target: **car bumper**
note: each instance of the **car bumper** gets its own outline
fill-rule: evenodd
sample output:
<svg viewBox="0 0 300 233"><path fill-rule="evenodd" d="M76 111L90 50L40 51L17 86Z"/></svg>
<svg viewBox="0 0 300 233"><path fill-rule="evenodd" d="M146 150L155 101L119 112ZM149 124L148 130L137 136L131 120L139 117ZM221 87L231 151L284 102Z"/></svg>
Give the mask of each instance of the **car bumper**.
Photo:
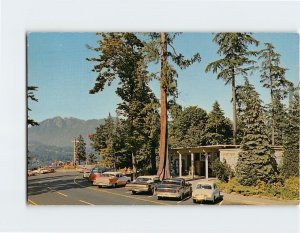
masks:
<svg viewBox="0 0 300 233"><path fill-rule="evenodd" d="M214 199L212 197L208 196L201 195L199 196L194 196L193 197L192 196L193 200L198 201L211 201Z"/></svg>
<svg viewBox="0 0 300 233"><path fill-rule="evenodd" d="M93 185L98 186L108 187L112 187L113 185L114 184L107 183L95 182L94 180Z"/></svg>
<svg viewBox="0 0 300 233"><path fill-rule="evenodd" d="M161 197L177 198L181 197L181 194L179 193L174 193L160 192L156 192L156 196Z"/></svg>
<svg viewBox="0 0 300 233"><path fill-rule="evenodd" d="M130 191L139 192L149 192L150 191L148 187L126 187L125 186L126 190Z"/></svg>

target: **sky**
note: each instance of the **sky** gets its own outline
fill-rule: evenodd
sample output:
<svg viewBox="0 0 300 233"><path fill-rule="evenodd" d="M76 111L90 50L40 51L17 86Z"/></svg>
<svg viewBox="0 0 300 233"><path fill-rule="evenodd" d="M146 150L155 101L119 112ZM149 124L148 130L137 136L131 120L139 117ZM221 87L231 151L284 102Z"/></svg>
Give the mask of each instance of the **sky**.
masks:
<svg viewBox="0 0 300 233"><path fill-rule="evenodd" d="M34 94L38 98L38 102L29 101L29 106L32 110L28 116L39 122L56 116L67 117L74 117L85 120L106 118L110 112L114 117L117 104L122 102L115 92L118 83L116 79L111 87L106 86L103 91L95 94L89 94L89 90L93 88L97 74L91 71L95 64L85 59L100 56L96 52L88 49L86 45L96 47L100 37L93 33L66 33L56 32L47 33L33 32L27 34L27 63L28 85L37 86L39 90ZM232 118L231 97L231 84L225 85L224 80L217 80L216 75L211 72L205 74L205 67L209 63L221 57L217 54L218 46L212 41L213 33L184 33L176 38L174 46L178 52L180 52L188 58L198 51L201 56L201 62L192 65L185 70L177 69L179 75L178 80L178 86L179 94L178 103L184 107L193 106L198 106L209 112L214 102L218 101L226 116ZM269 42L273 44L276 50L281 56L281 65L287 69L286 78L299 86L299 38L297 33L254 33L253 37L260 41L260 46L251 49L257 50L264 48L264 43ZM254 72L248 79L254 85L264 103L270 103L269 91L260 84L259 72ZM159 97L159 84L158 80L153 80L150 85L158 99ZM243 83L243 78L237 77L237 85ZM149 65L149 69L154 70L160 67Z"/></svg>

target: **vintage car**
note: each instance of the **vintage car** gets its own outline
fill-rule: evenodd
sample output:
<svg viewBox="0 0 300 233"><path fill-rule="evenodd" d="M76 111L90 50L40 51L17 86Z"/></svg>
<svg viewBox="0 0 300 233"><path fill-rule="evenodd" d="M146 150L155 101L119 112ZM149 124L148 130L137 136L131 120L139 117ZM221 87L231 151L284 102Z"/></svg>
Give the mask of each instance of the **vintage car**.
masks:
<svg viewBox="0 0 300 233"><path fill-rule="evenodd" d="M98 175L94 181L93 180L93 185L95 185L99 187L114 187L118 186L125 185L131 181L130 177L124 176L122 173L118 172L105 172L99 176Z"/></svg>
<svg viewBox="0 0 300 233"><path fill-rule="evenodd" d="M147 192L152 194L156 194L155 193L157 186L160 182L159 176L154 175L152 176L140 176L135 180L132 182L128 184L126 184L125 188L130 191L134 194L142 192Z"/></svg>
<svg viewBox="0 0 300 233"><path fill-rule="evenodd" d="M27 172L28 176L33 176L37 174L32 171L33 170L28 170Z"/></svg>
<svg viewBox="0 0 300 233"><path fill-rule="evenodd" d="M107 169L109 168L101 167L96 167L94 168L90 171L90 175L89 175L88 179L92 184L96 178L97 177L98 177L103 173L109 170Z"/></svg>
<svg viewBox="0 0 300 233"><path fill-rule="evenodd" d="M192 196L193 200L194 203L202 201L210 201L214 203L215 201L221 197L220 192L220 191L217 187L214 181L208 181L204 180L197 183L196 188L193 192Z"/></svg>
<svg viewBox="0 0 300 233"><path fill-rule="evenodd" d="M89 169L85 171L84 170L83 177L84 178L88 179L91 173L91 170L93 169Z"/></svg>
<svg viewBox="0 0 300 233"><path fill-rule="evenodd" d="M157 199L165 198L177 198L181 200L186 196L191 196L192 194L192 185L188 182L181 178L174 178L170 179L164 179L157 187L156 191Z"/></svg>

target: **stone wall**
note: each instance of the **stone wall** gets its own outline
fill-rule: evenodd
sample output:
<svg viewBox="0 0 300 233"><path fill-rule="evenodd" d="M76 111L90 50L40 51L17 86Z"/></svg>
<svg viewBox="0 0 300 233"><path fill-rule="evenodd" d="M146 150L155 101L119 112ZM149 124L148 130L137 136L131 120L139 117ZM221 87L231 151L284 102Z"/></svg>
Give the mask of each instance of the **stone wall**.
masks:
<svg viewBox="0 0 300 233"><path fill-rule="evenodd" d="M239 149L220 149L220 161L224 162L222 161L225 159L227 163L228 164L230 165L232 169L234 169L237 163L238 157L238 155L241 150ZM281 164L283 152L282 148L274 148L275 153L274 153L277 164L280 166Z"/></svg>
<svg viewBox="0 0 300 233"><path fill-rule="evenodd" d="M232 169L235 169L236 163L237 165L238 155L241 149L221 149L219 150L220 154L220 161L223 162L225 160L227 164L229 164Z"/></svg>

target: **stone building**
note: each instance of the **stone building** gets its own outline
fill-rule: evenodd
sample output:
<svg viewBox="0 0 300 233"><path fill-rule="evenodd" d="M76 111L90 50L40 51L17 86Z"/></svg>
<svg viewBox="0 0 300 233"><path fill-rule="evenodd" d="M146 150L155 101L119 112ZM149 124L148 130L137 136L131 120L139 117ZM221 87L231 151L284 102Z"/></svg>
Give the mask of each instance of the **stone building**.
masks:
<svg viewBox="0 0 300 233"><path fill-rule="evenodd" d="M207 180L211 175L210 162L217 158L221 161L226 161L226 163L230 165L232 169L235 169L236 163L237 165L238 155L240 151L240 145L209 145L207 146L189 147L173 148L169 150L170 159L171 165L171 175L174 176L205 177ZM282 160L283 148L280 146L276 146L272 148L278 165L280 165Z"/></svg>

